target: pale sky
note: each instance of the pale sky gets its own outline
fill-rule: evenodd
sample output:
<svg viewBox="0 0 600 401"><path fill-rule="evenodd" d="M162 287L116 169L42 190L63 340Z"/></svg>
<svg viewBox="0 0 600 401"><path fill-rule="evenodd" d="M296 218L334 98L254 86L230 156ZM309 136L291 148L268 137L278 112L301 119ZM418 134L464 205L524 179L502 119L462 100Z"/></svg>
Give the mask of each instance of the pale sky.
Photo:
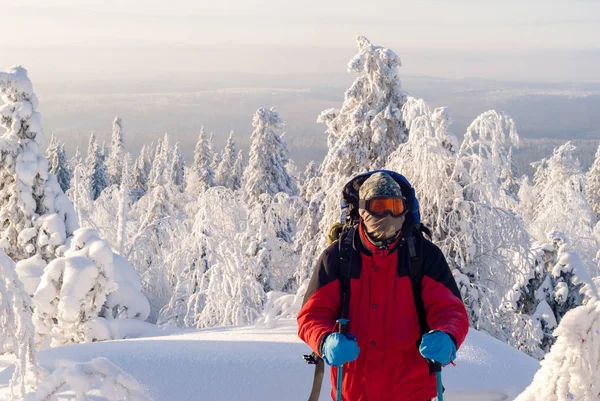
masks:
<svg viewBox="0 0 600 401"><path fill-rule="evenodd" d="M93 45L145 44L219 45L231 43L242 44L277 44L323 46L342 46L359 33L371 37L373 41L386 41L394 45L463 49L598 48L600 35L600 2L595 0L427 0L419 1L387 0L383 1L349 0L224 0L220 1L148 0L125 1L121 0L94 1L66 0L26 0L12 1L1 0L3 41L7 39L15 45Z"/></svg>
<svg viewBox="0 0 600 401"><path fill-rule="evenodd" d="M356 35L365 35L375 44L390 47L400 55L408 73L453 77L474 76L490 78L510 79L589 80L600 81L600 1L594 0L299 0L201 0L197 1L175 0L45 0L0 0L0 24L2 35L0 42L0 67L21 63L44 79L64 75L93 77L103 72L130 74L141 70L141 74L161 73L165 68L186 71L233 71L260 73L344 71L347 59L352 56ZM485 57L484 61L473 64L473 57Z"/></svg>

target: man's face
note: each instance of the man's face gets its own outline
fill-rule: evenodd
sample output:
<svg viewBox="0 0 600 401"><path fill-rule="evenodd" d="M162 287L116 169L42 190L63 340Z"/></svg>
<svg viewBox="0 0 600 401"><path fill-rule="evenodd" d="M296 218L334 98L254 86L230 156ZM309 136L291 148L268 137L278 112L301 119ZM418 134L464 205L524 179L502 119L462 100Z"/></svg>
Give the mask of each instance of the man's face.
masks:
<svg viewBox="0 0 600 401"><path fill-rule="evenodd" d="M373 215L363 208L359 210L360 215L363 220L368 235L375 241L385 241L394 238L401 229L405 219L405 215L394 217L389 214L383 217L378 217Z"/></svg>

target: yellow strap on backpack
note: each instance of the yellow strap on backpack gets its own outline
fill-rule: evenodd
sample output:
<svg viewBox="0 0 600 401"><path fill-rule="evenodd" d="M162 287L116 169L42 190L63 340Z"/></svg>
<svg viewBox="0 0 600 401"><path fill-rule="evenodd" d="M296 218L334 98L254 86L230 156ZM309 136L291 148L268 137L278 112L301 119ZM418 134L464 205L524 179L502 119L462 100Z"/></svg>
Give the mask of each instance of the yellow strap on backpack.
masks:
<svg viewBox="0 0 600 401"><path fill-rule="evenodd" d="M343 226L341 223L337 222L333 224L332 225L328 232L328 246L330 245L338 239L341 233Z"/></svg>

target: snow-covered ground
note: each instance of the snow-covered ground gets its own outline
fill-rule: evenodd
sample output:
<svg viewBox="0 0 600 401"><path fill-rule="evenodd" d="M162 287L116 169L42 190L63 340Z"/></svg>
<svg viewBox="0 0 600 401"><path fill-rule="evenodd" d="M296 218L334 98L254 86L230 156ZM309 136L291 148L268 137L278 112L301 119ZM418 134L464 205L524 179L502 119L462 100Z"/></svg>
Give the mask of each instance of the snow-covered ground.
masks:
<svg viewBox="0 0 600 401"><path fill-rule="evenodd" d="M306 401L312 383L313 367L305 364L301 356L309 350L297 337L295 320L283 321L278 328L269 329L258 326L221 328L185 331L177 334L163 336L72 345L48 349L39 353L40 364L47 369L52 369L57 359L65 358L77 361L88 361L100 356L106 357L137 379L145 388L148 395L159 401ZM455 367L450 366L444 369L444 384L447 390L445 399L449 401L490 401L511 400L528 385L539 366L538 362L503 343L472 329L465 343L459 352ZM8 399L8 383L13 369L4 359L0 361L0 400ZM326 379L320 400L329 400L330 385Z"/></svg>

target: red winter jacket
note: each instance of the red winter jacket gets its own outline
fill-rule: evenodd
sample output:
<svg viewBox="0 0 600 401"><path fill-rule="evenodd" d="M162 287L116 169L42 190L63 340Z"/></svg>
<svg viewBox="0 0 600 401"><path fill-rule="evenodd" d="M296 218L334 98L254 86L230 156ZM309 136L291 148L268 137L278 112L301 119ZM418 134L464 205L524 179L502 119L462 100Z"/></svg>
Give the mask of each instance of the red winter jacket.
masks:
<svg viewBox="0 0 600 401"><path fill-rule="evenodd" d="M410 257L404 238L400 239L387 250L379 250L367 240L361 225L353 241L353 259L357 261L352 269L348 332L355 335L361 352L356 360L344 365L343 401L424 401L436 397L435 375L430 375L428 364L420 354L416 345L420 335L420 328L413 296L408 267ZM423 244L423 266L422 295L429 327L433 330L441 330L450 335L460 348L468 331L468 316L456 284L441 250L426 239ZM299 335L318 355L325 336L334 331L341 308L341 285L338 278L339 262L339 249L337 242L324 251L315 268L304 300L304 304L298 316ZM332 399L336 397L337 369L331 369L331 379L333 384Z"/></svg>

